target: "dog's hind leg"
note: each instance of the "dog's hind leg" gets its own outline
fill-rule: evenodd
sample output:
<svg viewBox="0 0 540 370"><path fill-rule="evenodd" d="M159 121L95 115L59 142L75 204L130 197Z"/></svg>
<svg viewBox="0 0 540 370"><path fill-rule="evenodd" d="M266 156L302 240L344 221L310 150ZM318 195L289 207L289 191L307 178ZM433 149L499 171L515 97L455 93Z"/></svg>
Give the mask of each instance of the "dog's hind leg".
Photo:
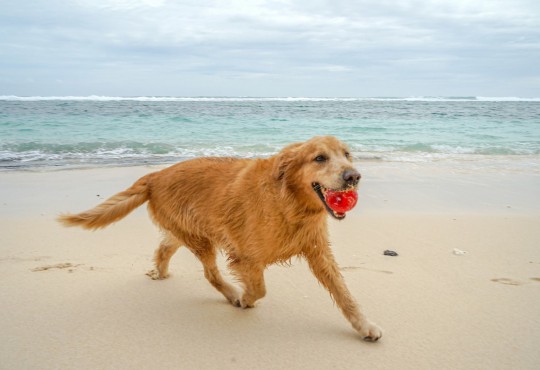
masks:
<svg viewBox="0 0 540 370"><path fill-rule="evenodd" d="M163 231L164 235L162 241L159 246L156 250L154 255L155 269L148 272L147 275L156 280L160 280L168 278L169 276L168 270L170 259L183 243L171 233L167 231Z"/></svg>
<svg viewBox="0 0 540 370"><path fill-rule="evenodd" d="M212 286L222 293L229 302L236 306L240 306L240 300L239 295L235 287L224 280L216 264L216 250L210 242L206 240L191 241L190 239L187 246L201 262L204 268L204 273L206 278Z"/></svg>

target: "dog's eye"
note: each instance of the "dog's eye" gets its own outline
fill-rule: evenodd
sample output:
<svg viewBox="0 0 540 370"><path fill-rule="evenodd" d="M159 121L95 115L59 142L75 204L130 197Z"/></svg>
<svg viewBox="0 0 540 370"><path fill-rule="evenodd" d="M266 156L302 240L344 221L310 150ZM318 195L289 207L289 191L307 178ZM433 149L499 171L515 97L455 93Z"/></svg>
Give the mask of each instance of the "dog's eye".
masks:
<svg viewBox="0 0 540 370"><path fill-rule="evenodd" d="M324 162L328 160L328 158L324 155L317 155L319 156L315 157L314 161L319 162Z"/></svg>
<svg viewBox="0 0 540 370"><path fill-rule="evenodd" d="M347 159L349 159L351 157L350 152L346 151L344 154Z"/></svg>

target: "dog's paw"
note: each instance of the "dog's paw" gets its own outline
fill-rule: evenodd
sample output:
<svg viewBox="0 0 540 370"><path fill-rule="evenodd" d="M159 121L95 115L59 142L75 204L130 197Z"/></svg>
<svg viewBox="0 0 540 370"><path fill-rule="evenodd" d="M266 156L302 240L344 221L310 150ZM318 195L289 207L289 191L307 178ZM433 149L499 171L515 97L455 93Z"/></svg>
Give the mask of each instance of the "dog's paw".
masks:
<svg viewBox="0 0 540 370"><path fill-rule="evenodd" d="M375 324L367 320L361 325L362 326L358 329L357 329L360 334L365 341L374 342L378 341L382 336L382 331L380 327L379 327Z"/></svg>
<svg viewBox="0 0 540 370"><path fill-rule="evenodd" d="M163 276L155 269L154 269L149 271L145 274L148 276L153 280L161 280L165 279L169 277L168 273L164 276Z"/></svg>
<svg viewBox="0 0 540 370"><path fill-rule="evenodd" d="M254 302L250 302L243 297L241 298L237 298L233 300L229 301L236 307L243 308L245 309L248 308L252 308L256 305L255 304Z"/></svg>

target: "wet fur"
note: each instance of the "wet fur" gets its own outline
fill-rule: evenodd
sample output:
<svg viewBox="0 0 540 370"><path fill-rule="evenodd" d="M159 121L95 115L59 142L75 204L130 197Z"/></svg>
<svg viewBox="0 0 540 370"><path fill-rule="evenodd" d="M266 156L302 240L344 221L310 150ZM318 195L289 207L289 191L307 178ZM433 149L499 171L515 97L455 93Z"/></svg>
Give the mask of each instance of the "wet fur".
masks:
<svg viewBox="0 0 540 370"><path fill-rule="evenodd" d="M365 318L344 282L329 246L326 209L311 185L316 182L328 188L339 189L344 187L342 175L343 171L353 169L347 147L334 137L316 137L306 142L289 145L276 155L265 159L202 158L182 162L160 171L142 177L126 190L115 195L93 209L75 215L67 214L59 217L59 221L68 226L78 226L89 229L102 228L124 217L135 208L147 201L152 220L163 230L164 237L155 254L155 269L149 275L156 280L168 278L169 260L180 246L186 246L203 263L205 278L233 304L244 308L253 307L256 301L266 295L263 271L268 265L288 261L295 256L305 257L314 275L329 292L346 318L364 339L375 341L382 336L381 330ZM230 269L243 285L242 293L223 279L216 265L216 252L219 247L227 253ZM322 154L328 159L321 163L313 159Z"/></svg>

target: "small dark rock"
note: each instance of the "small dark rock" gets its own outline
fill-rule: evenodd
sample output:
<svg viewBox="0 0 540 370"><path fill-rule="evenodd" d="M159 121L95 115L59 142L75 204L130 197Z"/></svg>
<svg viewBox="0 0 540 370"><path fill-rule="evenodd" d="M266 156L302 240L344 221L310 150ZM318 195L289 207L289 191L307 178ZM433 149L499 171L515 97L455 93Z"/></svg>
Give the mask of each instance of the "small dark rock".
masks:
<svg viewBox="0 0 540 370"><path fill-rule="evenodd" d="M398 256L398 253L394 251L390 250L385 250L384 253L384 255L391 256Z"/></svg>

